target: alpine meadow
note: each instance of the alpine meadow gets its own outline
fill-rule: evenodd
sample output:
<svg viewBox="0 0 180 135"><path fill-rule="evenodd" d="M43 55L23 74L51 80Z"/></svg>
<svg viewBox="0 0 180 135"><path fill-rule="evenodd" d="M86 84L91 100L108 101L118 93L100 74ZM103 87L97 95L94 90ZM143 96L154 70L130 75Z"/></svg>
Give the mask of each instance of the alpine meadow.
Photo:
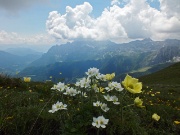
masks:
<svg viewBox="0 0 180 135"><path fill-rule="evenodd" d="M180 135L180 11L180 0L175 0L86 0L33 0L29 1L13 0L0 1L0 111L0 135Z"/></svg>

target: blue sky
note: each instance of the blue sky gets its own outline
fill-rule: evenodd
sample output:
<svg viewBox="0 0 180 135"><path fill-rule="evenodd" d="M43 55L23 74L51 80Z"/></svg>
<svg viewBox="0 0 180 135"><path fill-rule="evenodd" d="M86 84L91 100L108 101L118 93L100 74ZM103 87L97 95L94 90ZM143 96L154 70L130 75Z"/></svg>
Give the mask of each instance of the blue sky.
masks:
<svg viewBox="0 0 180 135"><path fill-rule="evenodd" d="M12 31L24 34L31 34L44 32L46 31L45 26L46 28L45 23L48 17L49 12L53 11L57 11L62 14L66 13L65 12L66 6L69 6L74 7L77 5L83 4L86 1L82 0L48 0L50 1L43 0L46 2L43 2L33 3L28 6L28 5L25 7L21 7L17 9L4 8L4 10L1 8L4 12L0 13L1 22L3 22L0 25L0 29L3 30L4 29L10 32ZM92 15L92 16L98 17L104 9L104 8L109 6L110 2L109 0L104 0L106 1L100 0L91 0L90 2L93 6L94 9Z"/></svg>
<svg viewBox="0 0 180 135"><path fill-rule="evenodd" d="M43 51L55 44L62 44L71 41L88 39L97 40L109 40L117 43L128 42L134 40L146 38L150 38L154 40L164 40L168 38L180 39L180 0L107 0L38 0L0 0L0 45L1 49L18 46L25 47L33 47L37 49L41 49Z"/></svg>

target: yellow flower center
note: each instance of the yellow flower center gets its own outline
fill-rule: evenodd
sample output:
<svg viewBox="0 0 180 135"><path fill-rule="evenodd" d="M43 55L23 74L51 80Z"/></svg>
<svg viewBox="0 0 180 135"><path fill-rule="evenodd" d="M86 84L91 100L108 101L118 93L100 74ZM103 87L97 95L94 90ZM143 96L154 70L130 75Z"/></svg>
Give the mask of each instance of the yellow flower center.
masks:
<svg viewBox="0 0 180 135"><path fill-rule="evenodd" d="M103 121L100 121L101 126L103 123Z"/></svg>
<svg viewBox="0 0 180 135"><path fill-rule="evenodd" d="M131 89L135 88L134 87L131 83L128 87Z"/></svg>

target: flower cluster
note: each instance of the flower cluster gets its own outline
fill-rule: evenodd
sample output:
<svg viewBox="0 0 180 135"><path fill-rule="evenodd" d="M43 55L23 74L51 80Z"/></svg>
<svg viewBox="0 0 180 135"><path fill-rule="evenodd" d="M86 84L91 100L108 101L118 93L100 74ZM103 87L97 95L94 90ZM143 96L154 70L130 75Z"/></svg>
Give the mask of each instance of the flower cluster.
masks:
<svg viewBox="0 0 180 135"><path fill-rule="evenodd" d="M54 90L58 90L58 91L63 93L65 95L74 96L82 92L78 91L72 87L69 87L67 86L63 83L59 82L59 83L56 84L58 85L55 85L50 89Z"/></svg>
<svg viewBox="0 0 180 135"><path fill-rule="evenodd" d="M64 91L67 87L64 83L59 82L59 84L58 82L56 86L55 84L51 89L60 91Z"/></svg>
<svg viewBox="0 0 180 135"><path fill-rule="evenodd" d="M96 115L101 115L97 117L93 117L92 126L96 127L97 128L105 128L109 121L109 119L105 119L103 115L105 113L111 109L107 106L111 106L114 104L119 106L120 107L124 107L121 105L119 105L120 103L119 101L123 101L123 96L126 94L120 94L122 93L124 89L129 92L133 94L140 93L142 92L142 83L137 81L139 80L135 78L130 77L132 76L127 75L122 83L122 85L125 87L123 88L120 83L111 80L115 77L115 73L109 74L104 75L104 74L99 73L99 69L93 67L93 68L88 69L88 71L84 73L88 76L78 80L74 85L70 85L73 87L70 87L61 82L58 83L51 88L52 90L56 90L60 92L63 96L64 95L72 97L71 100L75 99L79 99L81 101L77 102L83 104L89 103L95 107L99 107L101 108ZM67 109L67 105L62 103L58 101L56 104L52 105L52 110L49 110L50 113L53 113L59 110ZM138 107L143 108L143 100L138 97L136 97L134 101L134 105ZM75 110L79 110L79 104L74 104L78 106ZM88 96L88 100L81 99ZM79 97L73 99L77 94L78 96ZM73 104L68 104L68 108L69 107ZM120 100L118 99L121 98ZM111 102L113 103L112 105ZM90 111L92 110L87 110Z"/></svg>
<svg viewBox="0 0 180 135"><path fill-rule="evenodd" d="M75 96L77 94L79 94L79 92L75 89L71 87L67 87L65 92L63 93L64 95Z"/></svg>
<svg viewBox="0 0 180 135"><path fill-rule="evenodd" d="M107 91L108 92L114 90L114 89L120 92L120 91L124 90L123 89L120 83L115 82L111 82L107 85L109 86L105 88Z"/></svg>
<svg viewBox="0 0 180 135"><path fill-rule="evenodd" d="M115 104L120 104L120 102L118 102L118 98L115 96L110 96L109 94L105 96L104 94L104 98L108 101L111 101Z"/></svg>
<svg viewBox="0 0 180 135"><path fill-rule="evenodd" d="M103 103L102 103L99 101L95 102L93 102L93 106L97 107L101 107L101 109L105 112L107 112L110 108L107 107L107 104Z"/></svg>
<svg viewBox="0 0 180 135"><path fill-rule="evenodd" d="M81 87L82 88L86 88L90 87L90 79L88 78L82 78L78 83L77 81L75 85Z"/></svg>
<svg viewBox="0 0 180 135"><path fill-rule="evenodd" d="M99 74L100 76L99 69L95 68L91 68L87 70L89 71L85 73L87 74L85 75L88 75L88 77L97 77Z"/></svg>
<svg viewBox="0 0 180 135"><path fill-rule="evenodd" d="M108 81L106 80L110 79L109 75L106 75L99 73L99 69L93 67L93 68L88 69L88 72L86 72L86 75L88 75L88 78L92 79L90 80L95 79L102 81ZM114 78L113 75L115 76L115 75L114 73L111 77L111 79Z"/></svg>

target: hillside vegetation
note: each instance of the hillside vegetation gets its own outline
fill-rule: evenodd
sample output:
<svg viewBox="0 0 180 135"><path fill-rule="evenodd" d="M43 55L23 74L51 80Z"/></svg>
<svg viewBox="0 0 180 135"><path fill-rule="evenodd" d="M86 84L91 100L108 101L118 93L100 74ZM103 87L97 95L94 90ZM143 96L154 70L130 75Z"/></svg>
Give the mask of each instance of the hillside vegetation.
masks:
<svg viewBox="0 0 180 135"><path fill-rule="evenodd" d="M166 85L171 84L171 85L176 84L180 85L180 62L176 63L159 71L156 72L149 75L144 76L140 77L138 78L145 83L150 84L162 84Z"/></svg>
<svg viewBox="0 0 180 135"><path fill-rule="evenodd" d="M78 135L90 135L94 134L103 135L173 135L179 135L180 131L180 87L178 79L179 79L179 70L180 62L165 69L144 77L140 77L140 81L143 83L142 93L131 94L127 89L120 91L113 90L108 93L111 95L115 95L120 99L116 103L120 102L120 104L114 104L110 102L105 102L104 95L108 95L106 91L103 93L92 91L94 87L88 88L81 88L77 89L87 93L87 97L82 98L82 95L72 96L68 96L56 90L51 90L54 84L50 81L42 82L25 82L19 78L11 78L5 75L0 75L0 111L1 109L0 118L0 135ZM92 125L93 117L96 117L102 114L109 121L105 128L97 128ZM62 110L52 113L47 112L52 109L51 108L58 100L67 104L67 110ZM107 104L110 109L106 112L102 111L100 107L95 107L92 103L98 100L102 101ZM109 83L95 81L95 82L101 91L103 87L107 87ZM137 97L141 98L144 103L139 102L135 104L133 100ZM152 114L157 114L161 118L152 118ZM69 87L75 87L75 84L65 84Z"/></svg>

